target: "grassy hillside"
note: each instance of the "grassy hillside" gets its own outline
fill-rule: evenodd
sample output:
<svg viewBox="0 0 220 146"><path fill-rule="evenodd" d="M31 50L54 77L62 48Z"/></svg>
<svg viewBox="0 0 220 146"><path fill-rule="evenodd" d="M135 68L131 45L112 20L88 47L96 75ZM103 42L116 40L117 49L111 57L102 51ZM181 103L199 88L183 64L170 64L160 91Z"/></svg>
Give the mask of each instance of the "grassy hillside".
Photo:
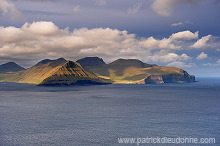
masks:
<svg viewBox="0 0 220 146"><path fill-rule="evenodd" d="M42 85L64 85L81 84L100 84L111 83L106 80L102 79L98 77L94 74L83 69L79 63L71 62L73 61L69 61L67 62L61 66L59 66L50 71L51 75L45 79L39 84Z"/></svg>
<svg viewBox="0 0 220 146"><path fill-rule="evenodd" d="M115 83L143 83L146 78L151 75L159 75L178 74L182 75L186 72L184 70L174 67L169 67L153 65L147 64L142 62L138 60L132 59L119 59L111 63L101 66L96 67L92 66L86 66L86 68L87 68L95 73L99 76L109 77Z"/></svg>
<svg viewBox="0 0 220 146"><path fill-rule="evenodd" d="M64 59L50 60L46 59L41 61L34 66L24 71L9 75L8 78L2 80L2 81L7 82L27 83L43 85L63 85L82 84L102 84L111 83L109 79L103 79L98 77L93 73L82 68L80 64L71 61L67 61Z"/></svg>
<svg viewBox="0 0 220 146"><path fill-rule="evenodd" d="M26 70L22 71L18 73L16 73L5 79L2 81L9 82L28 83L37 84L41 83L44 79L48 77L52 74L52 70L56 67L66 62L67 61L63 60L58 59L56 60L52 60L46 63L39 63L33 67L30 68Z"/></svg>
<svg viewBox="0 0 220 146"><path fill-rule="evenodd" d="M46 59L41 61L34 66L26 70L13 74L0 74L0 81L10 82L27 83L37 84L44 85L65 85L78 84L76 83L83 84L99 84L112 83L110 82L117 83L145 83L145 79L151 76L153 77L149 79L158 78L162 78L167 81L167 82L172 81L177 81L175 82L184 81L182 82L189 80L190 81L194 78L185 71L181 69L174 67L169 67L153 65L147 64L135 59L119 59L109 64L105 64L101 58L93 57L87 57L81 60L84 64L83 68L79 63L77 63L60 58L56 60L52 60ZM162 77L158 76L163 75Z"/></svg>

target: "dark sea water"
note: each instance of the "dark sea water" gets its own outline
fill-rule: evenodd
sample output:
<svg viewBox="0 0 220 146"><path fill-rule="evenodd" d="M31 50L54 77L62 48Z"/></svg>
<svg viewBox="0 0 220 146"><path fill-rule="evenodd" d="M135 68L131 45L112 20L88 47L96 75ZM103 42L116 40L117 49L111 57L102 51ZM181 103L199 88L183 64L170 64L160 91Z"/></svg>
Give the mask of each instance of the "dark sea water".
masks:
<svg viewBox="0 0 220 146"><path fill-rule="evenodd" d="M94 146L106 146L119 145L118 138L131 137L184 137L207 138L216 138L216 145L220 146L220 78L197 78L199 82L187 84L172 84L150 85L113 85L91 86L53 87L40 87L28 84L6 83L0 83L0 146L39 146L43 145L64 146L85 146L89 145ZM161 145L176 145L174 144L158 144ZM126 145L136 145L134 144L123 144ZM202 144L206 146L210 144ZM185 146L187 144L180 144Z"/></svg>

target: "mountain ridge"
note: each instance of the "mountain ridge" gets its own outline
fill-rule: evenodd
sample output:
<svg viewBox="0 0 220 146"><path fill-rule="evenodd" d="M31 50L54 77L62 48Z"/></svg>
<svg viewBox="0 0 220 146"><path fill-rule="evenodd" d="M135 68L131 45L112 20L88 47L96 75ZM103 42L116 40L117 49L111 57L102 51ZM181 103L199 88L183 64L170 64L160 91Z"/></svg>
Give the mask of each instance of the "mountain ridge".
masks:
<svg viewBox="0 0 220 146"><path fill-rule="evenodd" d="M39 62L35 65L32 67L28 69L14 74L5 79L2 80L5 82L28 83L40 85L50 86L61 85L73 85L78 81L84 81L80 83L82 84L106 84L110 83L109 80L105 80L98 77L94 74L82 68L81 65L72 61L66 61L65 59L61 59L51 60L46 59Z"/></svg>
<svg viewBox="0 0 220 146"><path fill-rule="evenodd" d="M41 85L63 85L86 84L106 84L110 83L123 84L138 84L161 83L186 83L195 81L195 76L190 75L184 70L174 67L160 66L148 64L136 59L118 59L108 64L106 64L102 58L94 57L86 57L80 60L84 60L83 66L79 62L67 61L63 58L55 59L56 60L45 59L39 62L31 68L6 76L0 79L0 81L11 82L25 83L29 83Z"/></svg>
<svg viewBox="0 0 220 146"><path fill-rule="evenodd" d="M134 84L139 83L143 84L144 83L149 83L145 81L146 78L152 75L163 75L174 74L178 74L181 76L187 76L184 78L186 83L187 81L194 82L195 77L190 76L187 72L181 69L175 67L159 66L155 64L148 64L141 61L137 59L122 59L120 58L108 64L106 64L102 66L85 66L83 67L87 68L93 72L98 76L104 77L108 77L115 83L130 83ZM176 82L184 82L184 80L180 81L180 77ZM194 79L189 80L186 78L194 78ZM88 60L86 61L90 62L92 61Z"/></svg>
<svg viewBox="0 0 220 146"><path fill-rule="evenodd" d="M76 61L77 62L79 63L83 66L102 66L107 64L102 60L104 59L97 57L85 57Z"/></svg>

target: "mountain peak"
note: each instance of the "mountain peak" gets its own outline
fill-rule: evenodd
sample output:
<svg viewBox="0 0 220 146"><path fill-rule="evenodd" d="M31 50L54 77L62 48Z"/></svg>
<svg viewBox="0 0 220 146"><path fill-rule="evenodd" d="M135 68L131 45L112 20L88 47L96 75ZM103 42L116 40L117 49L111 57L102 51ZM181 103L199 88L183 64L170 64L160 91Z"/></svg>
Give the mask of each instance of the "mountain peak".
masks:
<svg viewBox="0 0 220 146"><path fill-rule="evenodd" d="M102 66L106 64L103 60L102 58L96 57L86 57L81 59L80 59L75 62L77 62L81 64L83 66Z"/></svg>
<svg viewBox="0 0 220 146"><path fill-rule="evenodd" d="M106 84L110 82L107 82L103 81L99 78L93 73L87 71L78 63L72 61L68 61L61 65L51 71L51 76L48 77L39 84L42 85L50 86L61 85L67 85L84 84Z"/></svg>
<svg viewBox="0 0 220 146"><path fill-rule="evenodd" d="M16 65L14 64L18 65L14 62L8 62L6 63L1 65Z"/></svg>
<svg viewBox="0 0 220 146"><path fill-rule="evenodd" d="M152 65L145 63L137 59L120 59L122 58L118 59L108 65L112 66L116 66L115 65L119 66L123 66L126 67L124 66L135 67L145 68L148 67L152 67Z"/></svg>
<svg viewBox="0 0 220 146"><path fill-rule="evenodd" d="M60 61L65 61L67 60L62 57L55 60Z"/></svg>
<svg viewBox="0 0 220 146"><path fill-rule="evenodd" d="M0 66L0 73L4 73L15 72L21 71L26 69L20 66L14 62L9 62L1 65Z"/></svg>
<svg viewBox="0 0 220 146"><path fill-rule="evenodd" d="M38 66L49 63L49 62L58 63L63 63L67 61L63 58L59 58L54 60L48 59L46 59L42 60L35 65L33 66Z"/></svg>
<svg viewBox="0 0 220 146"><path fill-rule="evenodd" d="M80 64L75 62L68 60L70 61L66 61L64 65L61 66L65 66L67 68L75 68L79 66L82 67L79 65Z"/></svg>

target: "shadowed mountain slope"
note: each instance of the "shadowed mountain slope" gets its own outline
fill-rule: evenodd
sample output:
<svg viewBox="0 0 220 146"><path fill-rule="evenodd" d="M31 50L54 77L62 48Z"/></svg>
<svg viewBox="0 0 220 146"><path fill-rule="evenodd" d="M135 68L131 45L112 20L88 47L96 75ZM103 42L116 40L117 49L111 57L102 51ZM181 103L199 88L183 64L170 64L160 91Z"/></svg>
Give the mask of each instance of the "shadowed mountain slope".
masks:
<svg viewBox="0 0 220 146"><path fill-rule="evenodd" d="M9 73L18 72L26 69L20 66L14 62L9 62L1 65L0 66L0 73Z"/></svg>
<svg viewBox="0 0 220 146"><path fill-rule="evenodd" d="M80 64L84 67L85 67L88 66L86 67L91 66L102 66L106 64L103 60L102 58L96 57L86 57L81 59L80 59L75 62L81 63Z"/></svg>
<svg viewBox="0 0 220 146"><path fill-rule="evenodd" d="M66 60L63 58L59 58L55 60L45 59L37 63L37 64L33 67L43 65L44 64L51 63L51 68L52 66L56 67L58 65L63 63L67 61L68 60Z"/></svg>

